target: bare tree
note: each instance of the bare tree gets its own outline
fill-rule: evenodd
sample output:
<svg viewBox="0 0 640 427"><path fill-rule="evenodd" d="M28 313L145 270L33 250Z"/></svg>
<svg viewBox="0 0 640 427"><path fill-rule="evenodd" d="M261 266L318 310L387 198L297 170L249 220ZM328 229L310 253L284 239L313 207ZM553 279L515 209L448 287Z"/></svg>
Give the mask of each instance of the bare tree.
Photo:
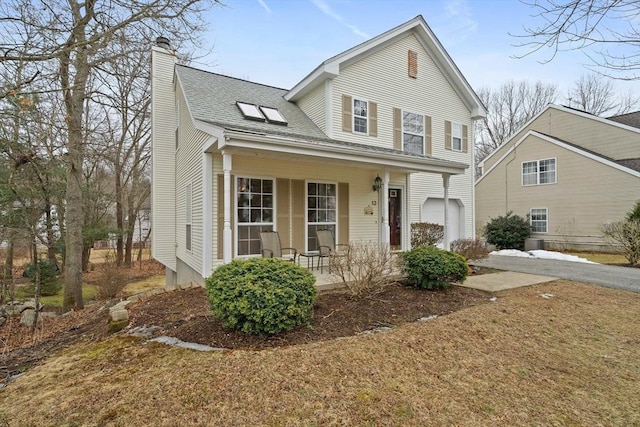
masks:
<svg viewBox="0 0 640 427"><path fill-rule="evenodd" d="M613 83L599 75L595 74L588 74L580 77L568 91L567 100L567 106L585 111L598 116L609 116L623 114L630 112L637 108L640 103L639 99L635 98L630 94L619 96L616 92Z"/></svg>
<svg viewBox="0 0 640 427"><path fill-rule="evenodd" d="M148 46L149 40L141 40L138 36L141 29L151 29L157 34L165 34L178 41L188 39L193 42L205 25L200 18L202 12L211 4L212 0L116 0L106 1L52 0L45 2L34 2L30 0L5 0L0 5L0 63L24 61L36 64L36 74L43 73L55 76L61 92L64 107L66 127L66 181L65 210L66 232L65 243L66 255L63 309L83 308L82 290L83 218L83 164L85 159L87 138L85 126L87 100L91 98L94 87L89 84L92 76L100 73L102 66L118 56L127 55L130 50L142 50L142 46ZM115 38L126 39L129 49L123 50L111 48Z"/></svg>
<svg viewBox="0 0 640 427"><path fill-rule="evenodd" d="M518 45L528 50L522 57L546 49L551 49L551 54L544 62L552 61L560 51L579 50L586 55L593 68L608 76L624 80L640 80L640 28L638 24L640 16L640 2L636 0L520 0L537 11L532 17L537 21L536 25L524 28L525 35L515 35L528 40Z"/></svg>
<svg viewBox="0 0 640 427"><path fill-rule="evenodd" d="M502 85L495 91L489 88L482 88L477 92L487 109L487 116L479 124L479 129L476 133L479 137L476 143L476 162L481 161L514 134L549 104L555 102L558 96L558 91L555 85L538 82L532 84L527 81L509 81Z"/></svg>

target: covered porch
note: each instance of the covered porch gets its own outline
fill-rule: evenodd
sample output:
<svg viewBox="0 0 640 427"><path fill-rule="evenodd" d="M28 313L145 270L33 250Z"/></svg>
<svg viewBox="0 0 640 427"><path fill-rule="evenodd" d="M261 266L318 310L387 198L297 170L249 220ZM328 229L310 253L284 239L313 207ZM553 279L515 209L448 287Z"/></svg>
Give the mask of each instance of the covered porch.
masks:
<svg viewBox="0 0 640 427"><path fill-rule="evenodd" d="M211 271L215 266L241 257L259 256L259 230L278 231L284 247L295 247L301 254L317 250L314 233L315 229L332 229L336 243L369 242L374 241L396 250L410 249L410 225L411 174L423 172L436 174L442 185L442 197L447 201L450 176L464 173L468 165L429 157L409 154L393 150L331 141L302 141L238 131L225 130L224 138L218 138L206 148L205 183L211 187L204 192L211 194L210 200L205 200L204 211L215 213L205 217L204 234L212 236L205 249L205 260L210 260L210 266L205 266L205 271ZM444 244L449 248L448 227L448 213L446 208L444 214L445 233ZM331 282L330 276L320 275L318 284ZM217 212L217 226L213 223Z"/></svg>

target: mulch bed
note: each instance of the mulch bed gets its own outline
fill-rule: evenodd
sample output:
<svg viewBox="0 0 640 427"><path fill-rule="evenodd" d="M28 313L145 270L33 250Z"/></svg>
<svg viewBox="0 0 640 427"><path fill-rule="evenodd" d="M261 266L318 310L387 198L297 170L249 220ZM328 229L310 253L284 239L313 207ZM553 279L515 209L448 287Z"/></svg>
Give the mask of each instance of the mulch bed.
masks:
<svg viewBox="0 0 640 427"><path fill-rule="evenodd" d="M476 290L454 286L442 291L432 292L395 284L385 287L384 291L372 298L352 299L347 291L326 291L319 293L314 306L314 314L310 327L302 327L270 337L259 337L223 327L221 321L211 315L205 290L201 288L170 292L129 305L130 319L129 327L146 326L158 326L162 329L155 335L168 335L184 341L231 349L262 349L303 344L354 335L383 326L395 326L433 315L444 315L471 306L488 302L490 294Z"/></svg>

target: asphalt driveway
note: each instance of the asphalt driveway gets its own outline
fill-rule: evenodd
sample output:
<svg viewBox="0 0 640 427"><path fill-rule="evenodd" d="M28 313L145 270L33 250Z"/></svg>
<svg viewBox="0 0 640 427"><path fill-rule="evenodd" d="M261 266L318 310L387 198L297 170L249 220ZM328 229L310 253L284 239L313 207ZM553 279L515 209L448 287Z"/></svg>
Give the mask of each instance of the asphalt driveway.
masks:
<svg viewBox="0 0 640 427"><path fill-rule="evenodd" d="M607 265L534 258L529 258L495 255L490 255L487 259L474 260L472 264L498 269L547 276L593 284L640 293L640 268L632 268Z"/></svg>

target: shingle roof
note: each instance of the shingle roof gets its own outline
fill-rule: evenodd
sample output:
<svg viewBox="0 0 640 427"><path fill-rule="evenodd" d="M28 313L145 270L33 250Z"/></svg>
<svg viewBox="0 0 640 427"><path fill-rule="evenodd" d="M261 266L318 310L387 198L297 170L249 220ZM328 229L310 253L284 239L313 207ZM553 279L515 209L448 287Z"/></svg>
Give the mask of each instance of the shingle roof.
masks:
<svg viewBox="0 0 640 427"><path fill-rule="evenodd" d="M624 124L636 128L640 128L640 111L635 112L614 116L608 118L608 120L616 121L616 122Z"/></svg>
<svg viewBox="0 0 640 427"><path fill-rule="evenodd" d="M283 97L287 90L201 70L181 65L176 65L176 73L182 85L193 118L229 130L237 130L246 132L287 137L305 141L324 142L369 153L386 153L396 155L400 157L429 159L448 164L458 164L460 163L381 147L331 139L293 102L286 101ZM277 108L289 122L287 126L245 119L236 105L236 101Z"/></svg>
<svg viewBox="0 0 640 427"><path fill-rule="evenodd" d="M176 72L179 78L192 114L195 119L225 128L230 128L257 131L272 134L310 139L327 138L320 128L294 103L286 101L283 96L287 91L282 89L255 83L244 80L204 71L181 65L176 65ZM288 122L287 126L270 123L246 120L236 105L237 101L276 108L284 115Z"/></svg>
<svg viewBox="0 0 640 427"><path fill-rule="evenodd" d="M637 158L633 159L627 159L617 160L616 162L621 165L634 170L640 172L640 158Z"/></svg>

